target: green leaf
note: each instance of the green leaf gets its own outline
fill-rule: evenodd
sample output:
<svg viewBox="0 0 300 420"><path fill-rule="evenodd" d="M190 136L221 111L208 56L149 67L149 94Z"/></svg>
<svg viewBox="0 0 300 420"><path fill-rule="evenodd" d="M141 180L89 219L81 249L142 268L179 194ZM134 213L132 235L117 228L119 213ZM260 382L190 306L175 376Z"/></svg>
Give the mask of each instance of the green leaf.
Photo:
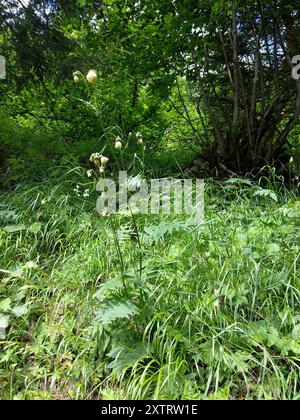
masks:
<svg viewBox="0 0 300 420"><path fill-rule="evenodd" d="M9 222L14 221L17 219L17 215L14 211L8 210L1 210L0 213L0 220L3 221Z"/></svg>
<svg viewBox="0 0 300 420"><path fill-rule="evenodd" d="M41 225L42 227L41 223L35 223L31 225L29 229L29 231L33 233L37 233L41 231Z"/></svg>
<svg viewBox="0 0 300 420"><path fill-rule="evenodd" d="M278 202L278 198L274 191L267 189L263 189L261 188L257 190L253 193L253 196L266 197L268 197L272 199L273 201Z"/></svg>
<svg viewBox="0 0 300 420"><path fill-rule="evenodd" d="M108 355L110 357L114 359L108 366L110 368L118 375L120 375L130 368L138 362L148 357L151 353L151 348L144 343L136 343L131 347L120 345L113 346L113 348Z"/></svg>
<svg viewBox="0 0 300 420"><path fill-rule="evenodd" d="M138 312L138 308L133 304L129 301L124 299L119 300L115 299L109 299L103 303L103 308L98 311L96 315L99 320L104 324L108 324L118 319L124 318L128 318Z"/></svg>
<svg viewBox="0 0 300 420"><path fill-rule="evenodd" d="M0 272L8 274L11 277L21 277L23 273L23 268L22 266L18 264L18 265L11 267L7 268L9 269L7 270L0 269Z"/></svg>
<svg viewBox="0 0 300 420"><path fill-rule="evenodd" d="M293 339L298 340L300 339L300 324L298 324L293 328L292 335Z"/></svg>
<svg viewBox="0 0 300 420"><path fill-rule="evenodd" d="M3 300L0 302L0 311L6 312L7 311L11 309L11 300L12 299L8 298Z"/></svg>
<svg viewBox="0 0 300 420"><path fill-rule="evenodd" d="M4 231L8 233L14 233L19 232L25 230L26 230L26 226L23 224L19 224L17 225L8 225L4 227Z"/></svg>
<svg viewBox="0 0 300 420"><path fill-rule="evenodd" d="M170 12L164 17L164 21L168 27L172 22L173 18L173 16L172 12Z"/></svg>
<svg viewBox="0 0 300 420"><path fill-rule="evenodd" d="M231 178L227 180L226 179L226 184L231 184L244 185L251 186L249 187L253 186L253 185L251 181L247 179L237 178Z"/></svg>
<svg viewBox="0 0 300 420"><path fill-rule="evenodd" d="M98 298L103 298L104 293L108 291L111 291L120 289L124 287L122 282L120 280L116 279L112 279L102 284L94 295L94 298L100 299Z"/></svg>
<svg viewBox="0 0 300 420"><path fill-rule="evenodd" d="M275 255L280 253L280 246L276 243L271 243L267 245L267 254L270 255Z"/></svg>

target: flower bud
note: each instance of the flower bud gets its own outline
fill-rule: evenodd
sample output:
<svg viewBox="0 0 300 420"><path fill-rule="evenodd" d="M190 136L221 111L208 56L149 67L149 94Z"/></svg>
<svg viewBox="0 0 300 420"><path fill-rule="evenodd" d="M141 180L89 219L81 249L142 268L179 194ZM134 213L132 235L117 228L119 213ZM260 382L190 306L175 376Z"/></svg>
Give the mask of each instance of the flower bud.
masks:
<svg viewBox="0 0 300 420"><path fill-rule="evenodd" d="M104 156L102 156L101 159L101 165L106 165L108 162L109 160L110 159Z"/></svg>
<svg viewBox="0 0 300 420"><path fill-rule="evenodd" d="M143 137L141 133L139 131L137 134L136 132L137 144L143 144Z"/></svg>
<svg viewBox="0 0 300 420"><path fill-rule="evenodd" d="M86 77L87 81L91 84L95 84L97 80L97 74L95 70L90 70L87 75Z"/></svg>
<svg viewBox="0 0 300 420"><path fill-rule="evenodd" d="M89 161L90 159L90 161L95 163L95 160L99 160L99 162L101 158L101 154L97 153L93 153L90 157Z"/></svg>
<svg viewBox="0 0 300 420"><path fill-rule="evenodd" d="M116 141L115 144L115 148L117 149L121 149L122 147L122 145L121 141Z"/></svg>
<svg viewBox="0 0 300 420"><path fill-rule="evenodd" d="M79 71L75 71L74 73L73 71L73 79L75 83L78 83L80 81L80 77L81 73Z"/></svg>

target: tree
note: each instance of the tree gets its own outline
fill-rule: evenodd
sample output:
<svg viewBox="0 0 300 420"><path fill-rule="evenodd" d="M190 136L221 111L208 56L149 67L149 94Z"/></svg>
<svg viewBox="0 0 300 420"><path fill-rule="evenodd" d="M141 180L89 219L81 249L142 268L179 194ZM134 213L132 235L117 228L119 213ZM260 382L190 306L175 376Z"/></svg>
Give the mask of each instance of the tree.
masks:
<svg viewBox="0 0 300 420"><path fill-rule="evenodd" d="M122 46L132 54L127 63L133 73L138 74L140 78L151 78L153 87L161 90L162 96L170 97L170 89L173 85L178 89L180 102L172 105L191 128L195 138L202 146L202 157L214 165L222 162L236 170L247 171L283 157L289 136L299 119L300 107L300 84L291 77L292 57L300 51L299 32L299 11L291 1L282 0L270 1L206 1L175 0L171 2L152 0L137 2L104 2L102 10L106 17L100 16L101 27L109 37L119 41ZM189 96L187 100L179 82L179 78L186 80ZM192 106L198 115L198 122L194 122L190 115Z"/></svg>
<svg viewBox="0 0 300 420"><path fill-rule="evenodd" d="M299 119L300 109L300 81L292 78L292 57L300 52L299 10L292 1L282 0L151 0L105 0L101 1L81 0L71 3L58 0L30 0L26 6L21 0L11 0L0 3L0 15L8 46L15 61L17 87L39 85L53 118L67 118L66 113L77 110L79 105L68 82L74 70L86 71L93 66L99 68L101 89L102 121L100 128L115 123L127 131L154 118L159 119L159 103L169 103L189 129L194 139L201 147L201 157L212 166L224 165L234 171L245 172L275 161L287 159L287 147ZM147 111L140 110L139 99L146 88L149 96ZM63 106L59 105L58 97L63 98Z"/></svg>

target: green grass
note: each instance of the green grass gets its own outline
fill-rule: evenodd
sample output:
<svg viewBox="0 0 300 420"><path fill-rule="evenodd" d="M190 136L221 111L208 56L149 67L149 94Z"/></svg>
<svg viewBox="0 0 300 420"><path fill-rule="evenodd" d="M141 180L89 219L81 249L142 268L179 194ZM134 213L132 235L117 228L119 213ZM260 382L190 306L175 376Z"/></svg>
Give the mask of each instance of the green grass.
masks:
<svg viewBox="0 0 300 420"><path fill-rule="evenodd" d="M0 339L0 395L2 399L153 399L299 399L300 337L300 234L300 201L294 194L282 189L275 189L276 196L237 181L224 187L207 182L205 202L205 223L200 226L186 226L183 219L172 217L137 216L133 219L123 216L116 216L103 219L94 212L96 196L93 191L89 198L78 197L73 190L76 184L88 189L79 173L74 173L75 181L67 181L55 187L54 182L2 194L0 213L0 320L8 322L7 334Z"/></svg>

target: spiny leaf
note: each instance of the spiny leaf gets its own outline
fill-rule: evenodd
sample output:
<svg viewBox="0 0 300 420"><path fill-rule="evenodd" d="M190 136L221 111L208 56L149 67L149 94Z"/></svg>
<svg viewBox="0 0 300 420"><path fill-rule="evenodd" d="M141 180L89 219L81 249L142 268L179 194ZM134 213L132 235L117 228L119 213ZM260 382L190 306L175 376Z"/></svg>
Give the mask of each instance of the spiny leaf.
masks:
<svg viewBox="0 0 300 420"><path fill-rule="evenodd" d="M125 346L121 345L114 346L108 356L114 359L108 366L110 368L118 375L120 375L125 371L141 360L145 359L147 357L151 354L151 350L150 346L139 342L140 343L135 343L130 347Z"/></svg>
<svg viewBox="0 0 300 420"><path fill-rule="evenodd" d="M273 201L278 202L278 198L274 191L267 189L263 189L261 188L257 190L253 193L253 196L268 197L272 199Z"/></svg>
<svg viewBox="0 0 300 420"><path fill-rule="evenodd" d="M104 324L108 324L118 319L124 318L128 318L138 312L138 308L133 304L129 301L124 299L119 300L115 299L108 299L103 303L103 307L98 311L96 315L99 320Z"/></svg>
<svg viewBox="0 0 300 420"><path fill-rule="evenodd" d="M124 287L122 282L119 280L114 278L102 284L94 295L94 298L102 298L104 293L108 291L110 291L120 289Z"/></svg>

